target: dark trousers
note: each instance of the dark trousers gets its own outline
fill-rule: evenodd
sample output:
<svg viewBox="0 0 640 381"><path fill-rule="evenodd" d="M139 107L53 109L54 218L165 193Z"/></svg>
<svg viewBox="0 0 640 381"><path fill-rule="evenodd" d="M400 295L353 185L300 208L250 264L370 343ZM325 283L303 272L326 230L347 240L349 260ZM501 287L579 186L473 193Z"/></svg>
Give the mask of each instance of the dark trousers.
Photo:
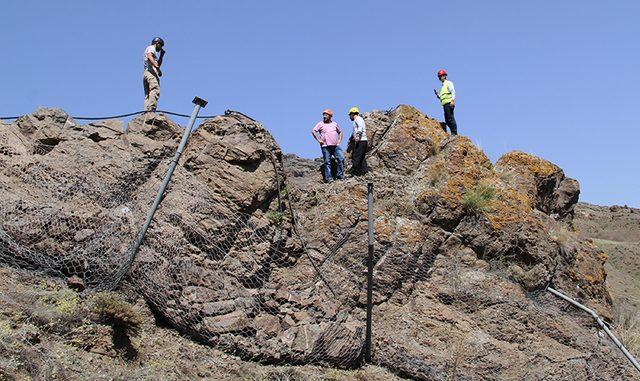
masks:
<svg viewBox="0 0 640 381"><path fill-rule="evenodd" d="M366 160L366 154L368 145L368 141L360 141L354 144L352 155L352 170L354 175L361 175L366 174L368 170L368 166Z"/></svg>
<svg viewBox="0 0 640 381"><path fill-rule="evenodd" d="M457 124L454 115L454 108L453 106L452 108L450 103L446 103L448 104L443 105L445 121L445 125L443 127L446 133L446 126L448 126L451 132L451 135L457 135Z"/></svg>

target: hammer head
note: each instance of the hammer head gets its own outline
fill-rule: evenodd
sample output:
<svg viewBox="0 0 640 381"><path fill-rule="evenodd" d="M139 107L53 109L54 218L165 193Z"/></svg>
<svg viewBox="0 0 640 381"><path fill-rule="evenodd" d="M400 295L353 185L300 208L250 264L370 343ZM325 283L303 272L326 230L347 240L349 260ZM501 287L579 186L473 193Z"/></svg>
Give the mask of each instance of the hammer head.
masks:
<svg viewBox="0 0 640 381"><path fill-rule="evenodd" d="M208 102L207 101L196 96L193 100L192 103L193 103L202 107L202 108L206 107L206 106Z"/></svg>

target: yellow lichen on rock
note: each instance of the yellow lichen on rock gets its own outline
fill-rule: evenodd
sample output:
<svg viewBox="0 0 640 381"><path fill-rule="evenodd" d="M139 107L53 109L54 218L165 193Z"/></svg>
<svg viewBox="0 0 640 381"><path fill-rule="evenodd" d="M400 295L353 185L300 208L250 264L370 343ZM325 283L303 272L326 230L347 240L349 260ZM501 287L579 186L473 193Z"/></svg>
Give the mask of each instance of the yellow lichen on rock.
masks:
<svg viewBox="0 0 640 381"><path fill-rule="evenodd" d="M525 168L532 173L538 178L551 176L561 171L559 167L552 163L536 156L519 151L511 151L501 157L498 161L497 165L501 166L510 167L516 169L521 169Z"/></svg>

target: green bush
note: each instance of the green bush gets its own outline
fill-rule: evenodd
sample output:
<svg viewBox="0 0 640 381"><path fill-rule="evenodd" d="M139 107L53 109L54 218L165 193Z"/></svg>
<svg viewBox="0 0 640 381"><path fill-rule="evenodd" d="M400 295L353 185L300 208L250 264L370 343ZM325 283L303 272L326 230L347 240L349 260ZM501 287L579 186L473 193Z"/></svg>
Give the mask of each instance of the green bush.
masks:
<svg viewBox="0 0 640 381"><path fill-rule="evenodd" d="M284 217L284 213L277 211L271 211L271 210L266 213L266 217L273 223L277 225L281 225L283 221Z"/></svg>
<svg viewBox="0 0 640 381"><path fill-rule="evenodd" d="M489 210L496 195L496 190L491 185L485 184L478 184L463 195L463 205L466 211L476 215L481 214Z"/></svg>

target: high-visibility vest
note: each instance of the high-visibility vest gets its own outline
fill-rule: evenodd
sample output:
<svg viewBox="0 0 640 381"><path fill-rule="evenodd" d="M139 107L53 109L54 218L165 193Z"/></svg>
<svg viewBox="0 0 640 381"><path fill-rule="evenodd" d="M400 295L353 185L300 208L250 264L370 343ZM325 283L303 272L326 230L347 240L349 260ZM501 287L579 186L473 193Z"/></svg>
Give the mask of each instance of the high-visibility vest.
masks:
<svg viewBox="0 0 640 381"><path fill-rule="evenodd" d="M445 80L441 88L439 95L441 103L443 106L451 102L453 98L452 99L452 94L449 90L448 88L448 84L451 84L453 88L453 84L448 80Z"/></svg>

